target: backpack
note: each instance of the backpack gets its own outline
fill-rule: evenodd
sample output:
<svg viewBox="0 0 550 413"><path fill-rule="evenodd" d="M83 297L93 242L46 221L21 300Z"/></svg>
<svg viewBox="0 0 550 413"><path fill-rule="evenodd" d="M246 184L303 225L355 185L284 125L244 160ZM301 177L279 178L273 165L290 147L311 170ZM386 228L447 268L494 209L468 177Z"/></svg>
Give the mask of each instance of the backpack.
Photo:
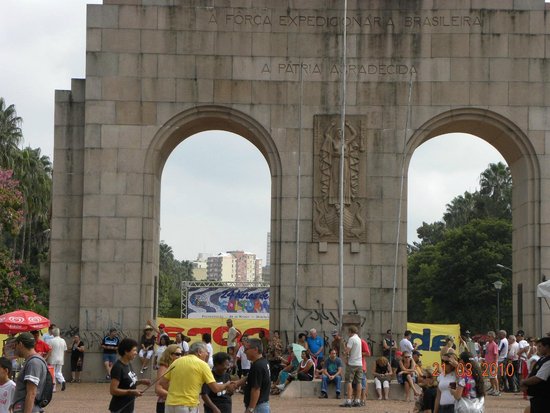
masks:
<svg viewBox="0 0 550 413"><path fill-rule="evenodd" d="M44 381L44 385L42 390L35 398L35 404L42 408L47 406L51 401L53 397L54 382L53 381L52 376L49 371L48 366L45 360L41 357L35 356L34 358L40 359L44 364L46 368L46 376Z"/></svg>

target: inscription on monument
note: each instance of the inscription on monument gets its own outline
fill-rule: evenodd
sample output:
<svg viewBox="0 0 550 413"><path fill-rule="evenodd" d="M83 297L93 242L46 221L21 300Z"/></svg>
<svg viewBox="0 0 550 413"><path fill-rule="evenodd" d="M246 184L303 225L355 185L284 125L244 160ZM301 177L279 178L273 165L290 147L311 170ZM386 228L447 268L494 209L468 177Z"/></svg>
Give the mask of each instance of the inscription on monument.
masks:
<svg viewBox="0 0 550 413"><path fill-rule="evenodd" d="M302 75L320 75L327 74L333 77L337 77L341 75L344 69L341 64L317 62L302 62L284 61L274 64L264 64L261 68L260 73L271 73L295 75L302 73ZM371 75L408 75L417 74L417 70L415 65L391 61L389 62L355 63L348 64L345 69L348 77L355 77Z"/></svg>
<svg viewBox="0 0 550 413"><path fill-rule="evenodd" d="M341 127L341 120L339 115L316 115L314 122L314 142L315 160L314 171L315 189L313 207L313 235L314 241L338 241L340 212L344 215L344 241L349 242L366 241L364 206L365 176L365 158L362 154L366 148L362 121L360 116L347 116L345 122L345 133ZM344 142L343 211L340 210L340 186L341 142L343 134Z"/></svg>
<svg viewBox="0 0 550 413"><path fill-rule="evenodd" d="M482 26L482 20L480 16L475 14L467 15L462 14L436 15L411 15L397 16L363 15L359 14L344 18L338 15L298 14L287 14L281 15L262 13L236 12L226 14L221 16L211 13L208 22L214 24L234 25L236 27L265 27L329 29L341 27L345 25L350 29L355 29L371 31L376 30L392 31L397 28L417 30L439 28L473 28Z"/></svg>

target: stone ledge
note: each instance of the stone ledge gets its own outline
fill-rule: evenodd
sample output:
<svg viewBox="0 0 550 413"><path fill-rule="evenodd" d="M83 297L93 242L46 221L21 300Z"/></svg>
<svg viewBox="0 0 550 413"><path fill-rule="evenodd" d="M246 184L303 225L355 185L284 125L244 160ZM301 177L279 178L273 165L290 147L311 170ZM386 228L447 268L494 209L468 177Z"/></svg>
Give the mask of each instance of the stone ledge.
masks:
<svg viewBox="0 0 550 413"><path fill-rule="evenodd" d="M289 399L292 398L311 398L320 396L321 386L321 380L318 379L313 381L294 381L290 383L280 395L281 398ZM404 387L393 380L390 384L390 390L389 394L390 400L404 400L405 396ZM373 380L367 380L368 395L367 398L371 400L377 398L375 386ZM329 384L328 391L328 398L335 398L336 396L335 386L333 384ZM342 385L342 398L344 398L345 392L345 383L343 380Z"/></svg>

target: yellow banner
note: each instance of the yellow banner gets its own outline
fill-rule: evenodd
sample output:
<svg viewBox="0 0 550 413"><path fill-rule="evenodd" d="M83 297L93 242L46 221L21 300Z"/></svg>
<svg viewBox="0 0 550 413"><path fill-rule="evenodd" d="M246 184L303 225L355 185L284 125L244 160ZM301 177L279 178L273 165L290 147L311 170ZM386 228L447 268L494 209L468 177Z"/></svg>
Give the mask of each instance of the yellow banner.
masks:
<svg viewBox="0 0 550 413"><path fill-rule="evenodd" d="M460 324L431 324L407 323L407 329L412 332L412 342L417 344L417 350L421 352L422 356L421 358L423 367L434 366L437 362L439 367L441 362L440 357L440 348L444 346L446 338L450 336L453 337L458 350L460 331Z"/></svg>
<svg viewBox="0 0 550 413"><path fill-rule="evenodd" d="M181 332L185 335L191 337L191 343L201 340L202 334L207 333L211 334L214 353L226 350L227 342L226 340L228 329L226 325L226 318L181 319L175 318L158 318L157 323L166 325L165 330L173 341L177 332ZM267 338L269 335L269 320L263 319L233 319L234 326L241 334L246 334L250 337L258 337L259 331L264 330Z"/></svg>

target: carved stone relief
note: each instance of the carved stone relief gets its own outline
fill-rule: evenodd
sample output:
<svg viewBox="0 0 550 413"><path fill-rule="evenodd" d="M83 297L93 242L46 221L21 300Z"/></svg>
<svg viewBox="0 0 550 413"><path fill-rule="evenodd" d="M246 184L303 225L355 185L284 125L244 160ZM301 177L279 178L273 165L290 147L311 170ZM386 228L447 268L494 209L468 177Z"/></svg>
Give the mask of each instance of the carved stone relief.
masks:
<svg viewBox="0 0 550 413"><path fill-rule="evenodd" d="M337 242L339 237L340 197L340 184L341 140L344 135L344 160L343 194L344 242L366 242L365 179L366 175L365 138L361 116L346 116L345 123L345 133L342 132L340 115L316 115L314 121L314 189L313 212L313 241Z"/></svg>

